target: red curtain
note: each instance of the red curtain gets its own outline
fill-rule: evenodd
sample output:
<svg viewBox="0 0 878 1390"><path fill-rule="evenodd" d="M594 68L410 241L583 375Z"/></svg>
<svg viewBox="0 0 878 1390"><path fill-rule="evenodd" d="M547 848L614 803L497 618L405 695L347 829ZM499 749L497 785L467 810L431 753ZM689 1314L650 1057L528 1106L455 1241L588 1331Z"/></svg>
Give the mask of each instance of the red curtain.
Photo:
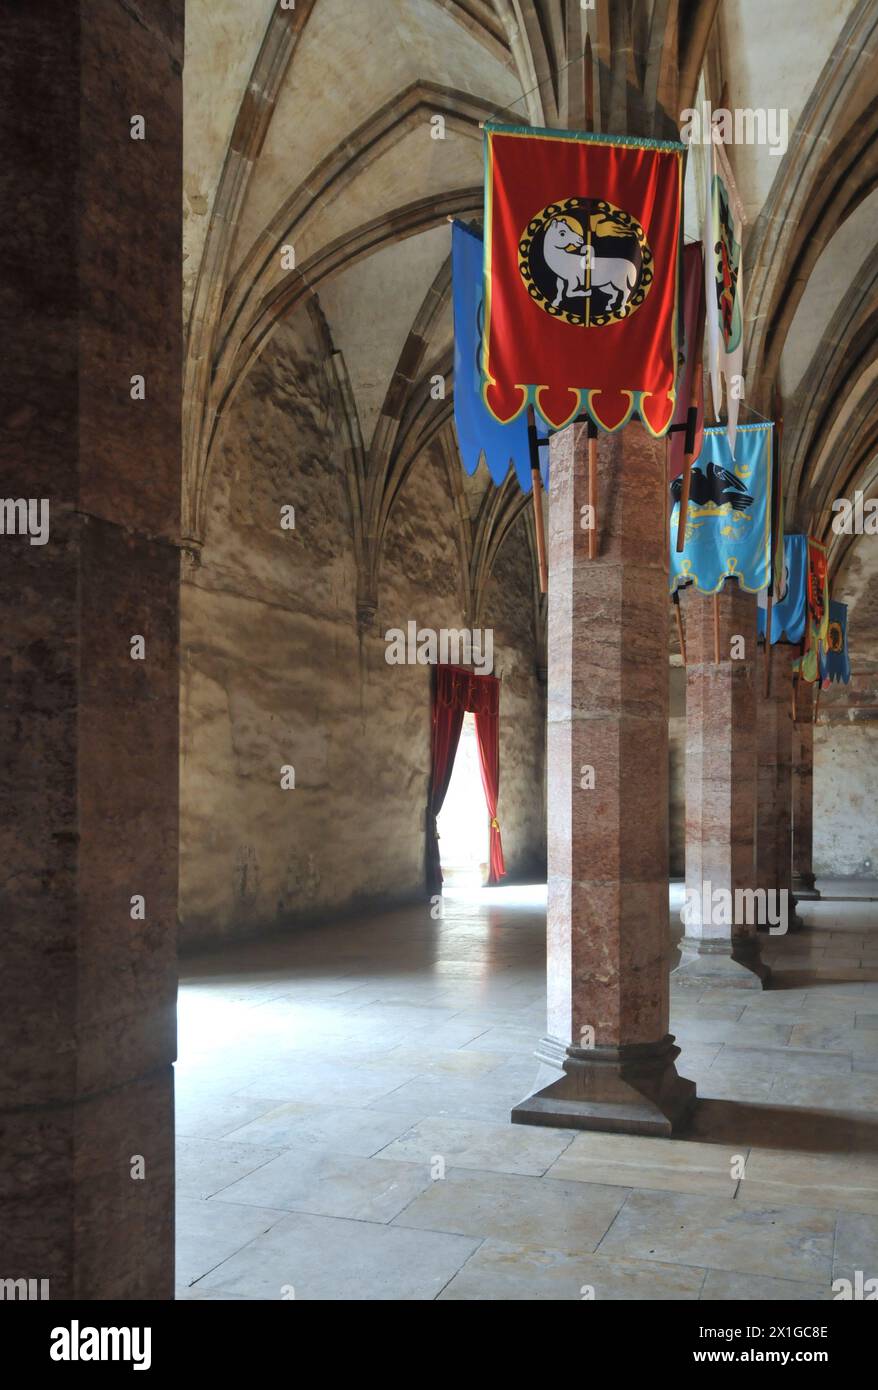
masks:
<svg viewBox="0 0 878 1390"><path fill-rule="evenodd" d="M444 802L450 780L466 707L459 694L459 683L453 677L457 668L439 666L434 671L434 684L431 737L431 774L428 796L426 838L426 872L428 891L431 895L441 891L442 877L436 819Z"/></svg>
<svg viewBox="0 0 878 1390"><path fill-rule="evenodd" d="M490 818L490 865L489 884L497 884L505 872L505 867L499 823L497 819L497 807L499 788L499 683L492 677L481 677L482 680L493 680L497 688L497 697L493 701L493 708L485 707L475 711L475 720L478 742L481 776Z"/></svg>
<svg viewBox="0 0 878 1390"><path fill-rule="evenodd" d="M465 712L474 712L479 749L481 774L490 820L490 866L489 883L496 884L505 871L497 807L499 787L499 680L495 677L478 675L461 667L442 665L434 668L434 686L431 735L431 775L427 811L426 860L428 891L432 894L441 890L442 878L436 820L447 793Z"/></svg>

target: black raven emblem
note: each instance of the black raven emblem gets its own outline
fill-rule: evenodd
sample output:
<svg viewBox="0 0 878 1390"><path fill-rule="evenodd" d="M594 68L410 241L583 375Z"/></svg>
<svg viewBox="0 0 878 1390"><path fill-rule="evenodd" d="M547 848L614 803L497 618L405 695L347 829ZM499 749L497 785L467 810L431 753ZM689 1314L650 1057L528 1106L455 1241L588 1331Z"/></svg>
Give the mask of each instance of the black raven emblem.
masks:
<svg viewBox="0 0 878 1390"><path fill-rule="evenodd" d="M719 506L729 504L735 511L743 511L752 505L754 499L746 490L743 484L733 473L714 463L709 463L705 472L698 466L693 467L691 473L689 501L697 507L711 502ZM679 504L682 490L682 475L674 479L671 484L671 491L674 502Z"/></svg>

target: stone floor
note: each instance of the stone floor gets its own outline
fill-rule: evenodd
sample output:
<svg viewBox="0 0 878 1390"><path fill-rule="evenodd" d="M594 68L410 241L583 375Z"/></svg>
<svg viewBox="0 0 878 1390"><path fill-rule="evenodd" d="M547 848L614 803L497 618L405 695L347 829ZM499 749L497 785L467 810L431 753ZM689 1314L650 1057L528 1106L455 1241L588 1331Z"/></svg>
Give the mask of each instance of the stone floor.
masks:
<svg viewBox="0 0 878 1390"><path fill-rule="evenodd" d="M512 1126L509 1109L529 1091L538 1068L531 1051L544 1026L544 888L505 889L447 901L439 921L423 908L329 926L182 962L178 1079L178 1297L188 1299L830 1299L833 1277L878 1276L878 902L866 900L876 885L823 884L827 900L800 906L806 930L764 943L775 973L770 991L741 993L673 984L672 1029L683 1050L677 1069L697 1082L699 1102L689 1133L675 1141Z"/></svg>

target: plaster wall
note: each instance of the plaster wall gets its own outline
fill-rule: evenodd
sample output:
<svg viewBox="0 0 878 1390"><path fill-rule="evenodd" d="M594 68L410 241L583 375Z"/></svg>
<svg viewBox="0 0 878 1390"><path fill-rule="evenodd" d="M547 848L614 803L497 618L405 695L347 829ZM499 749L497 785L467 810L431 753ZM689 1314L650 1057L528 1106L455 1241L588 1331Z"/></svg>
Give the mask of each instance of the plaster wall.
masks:
<svg viewBox="0 0 878 1390"><path fill-rule="evenodd" d="M186 569L182 597L181 939L183 944L268 931L349 908L407 900L423 894L424 818L429 765L430 671L424 666L387 665L384 632L414 619L421 627L463 627L462 562L450 480L433 454L421 456L394 505L384 546L375 628L360 637L355 622L357 579L337 404L311 320L304 311L285 324L254 368L232 409L213 477L208 526L200 563ZM523 521L516 522L500 549L480 624L494 627L495 671L502 679L500 818L510 878L545 872L544 697L536 668L531 564ZM279 526L283 505L295 506L295 531ZM295 768L295 789L280 788L282 767Z"/></svg>

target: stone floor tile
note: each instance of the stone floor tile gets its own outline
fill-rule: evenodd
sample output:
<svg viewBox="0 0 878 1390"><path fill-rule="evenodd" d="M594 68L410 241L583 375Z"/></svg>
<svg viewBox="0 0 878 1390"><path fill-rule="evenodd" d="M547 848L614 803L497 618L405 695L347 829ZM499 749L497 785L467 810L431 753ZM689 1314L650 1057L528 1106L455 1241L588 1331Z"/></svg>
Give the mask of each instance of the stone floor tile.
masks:
<svg viewBox="0 0 878 1390"><path fill-rule="evenodd" d="M290 1102L269 1110L255 1120L232 1132L229 1138L242 1144L273 1145L278 1149L311 1145L329 1149L340 1154L370 1157L411 1127L410 1112L364 1108L314 1105L300 1102Z"/></svg>
<svg viewBox="0 0 878 1390"><path fill-rule="evenodd" d="M551 1179L450 1169L444 1180L434 1182L397 1218L395 1224L422 1229L451 1231L475 1237L491 1237L505 1242L592 1253L619 1211L627 1191L606 1185L571 1183Z"/></svg>
<svg viewBox="0 0 878 1390"><path fill-rule="evenodd" d="M701 1301L761 1302L776 1301L829 1301L833 1296L829 1285L815 1282L801 1282L785 1279L729 1272L720 1270L709 1270L700 1295Z"/></svg>
<svg viewBox="0 0 878 1390"><path fill-rule="evenodd" d="M650 1259L810 1282L824 1282L830 1277L835 1219L832 1213L798 1206L754 1209L732 1202L719 1202L713 1197L640 1191L631 1193L599 1247L601 1254Z"/></svg>
<svg viewBox="0 0 878 1390"><path fill-rule="evenodd" d="M547 1176L570 1181L611 1184L624 1187L713 1194L732 1201L738 1184L732 1173L736 1151L733 1147L689 1141L635 1136L580 1133L552 1165Z"/></svg>
<svg viewBox="0 0 878 1390"><path fill-rule="evenodd" d="M573 1141L573 1131L548 1128L506 1125L491 1125L443 1116L431 1116L411 1128L382 1151L379 1156L429 1166L439 1157L447 1167L464 1168L538 1176L544 1173Z"/></svg>
<svg viewBox="0 0 878 1390"><path fill-rule="evenodd" d="M480 1241L460 1235L417 1230L360 1221L299 1214L289 1215L220 1264L202 1282L204 1289L266 1300L327 1301L410 1301L435 1299L477 1247Z"/></svg>
<svg viewBox="0 0 878 1390"><path fill-rule="evenodd" d="M217 1266L257 1236L266 1232L286 1215L286 1211L263 1209L250 1205L238 1206L179 1196L176 1206L176 1281L178 1285L188 1286Z"/></svg>
<svg viewBox="0 0 878 1390"><path fill-rule="evenodd" d="M603 1300L672 1301L690 1301L698 1298L704 1277L703 1270L631 1260L618 1260L596 1255L585 1255L489 1240L480 1246L440 1295L440 1300L505 1301L599 1301Z"/></svg>
<svg viewBox="0 0 878 1390"><path fill-rule="evenodd" d="M384 1161L337 1154L314 1148L290 1149L224 1189L212 1199L214 1203L224 1202L380 1223L387 1223L405 1209L432 1180L427 1165Z"/></svg>
<svg viewBox="0 0 878 1390"><path fill-rule="evenodd" d="M216 1138L192 1138L178 1137L176 1143L175 1170L177 1195L205 1199L279 1155L280 1149L254 1144L238 1144L228 1139Z"/></svg>

